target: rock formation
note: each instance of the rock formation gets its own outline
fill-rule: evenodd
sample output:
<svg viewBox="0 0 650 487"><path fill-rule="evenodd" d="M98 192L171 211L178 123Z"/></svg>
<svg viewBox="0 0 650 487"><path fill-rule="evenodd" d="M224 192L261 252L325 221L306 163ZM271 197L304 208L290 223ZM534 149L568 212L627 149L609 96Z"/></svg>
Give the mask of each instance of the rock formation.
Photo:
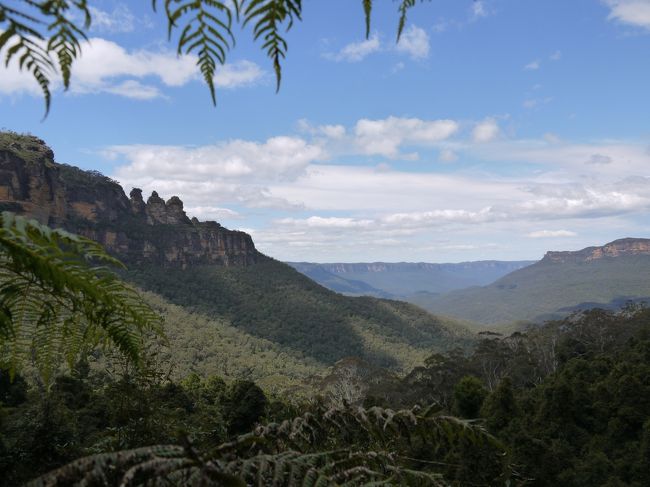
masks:
<svg viewBox="0 0 650 487"><path fill-rule="evenodd" d="M566 263L570 262L574 263L595 261L593 260L623 256L640 255L650 255L650 239L636 238L626 238L616 240L602 246L588 247L578 251L551 251L547 252L541 262L544 263Z"/></svg>
<svg viewBox="0 0 650 487"><path fill-rule="evenodd" d="M201 222L186 215L181 199L174 195L166 202L154 191L145 203L140 188L133 188L128 199L119 183L95 171L84 171L76 167L54 163L54 153L37 137L0 132L0 211L11 211L31 217L51 226L61 227L100 242L108 251L130 264L144 263L181 268L196 265L247 265L255 263L259 255L250 236L244 232L228 230L215 222Z"/></svg>

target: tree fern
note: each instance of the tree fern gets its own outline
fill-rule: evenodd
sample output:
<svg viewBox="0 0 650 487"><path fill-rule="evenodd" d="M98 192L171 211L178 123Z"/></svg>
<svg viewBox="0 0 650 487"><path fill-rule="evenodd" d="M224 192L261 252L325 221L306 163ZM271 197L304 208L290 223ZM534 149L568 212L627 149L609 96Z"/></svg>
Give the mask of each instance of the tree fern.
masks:
<svg viewBox="0 0 650 487"><path fill-rule="evenodd" d="M134 290L123 283L105 265L122 266L117 260L107 255L98 243L60 230L55 230L4 211L1 218L0 239L0 366L13 370L33 360L47 384L55 369L65 362L71 367L82 354L97 346L115 346L126 358L139 364L142 335L147 331L160 332L159 317L145 304Z"/></svg>
<svg viewBox="0 0 650 487"><path fill-rule="evenodd" d="M442 472L454 467L443 461L442 455L454 450L461 443L478 449L495 463L499 474L486 483L474 478L474 485L506 485L511 476L500 444L476 424L441 415L436 408L395 411L378 408L348 408L331 410L317 408L310 412L278 424L268 424L221 446L206 454L199 453L188 441L184 446L156 446L83 458L39 478L27 485L34 487L61 485L111 485L134 486L146 485L301 486L374 486L382 485L437 486L449 485Z"/></svg>

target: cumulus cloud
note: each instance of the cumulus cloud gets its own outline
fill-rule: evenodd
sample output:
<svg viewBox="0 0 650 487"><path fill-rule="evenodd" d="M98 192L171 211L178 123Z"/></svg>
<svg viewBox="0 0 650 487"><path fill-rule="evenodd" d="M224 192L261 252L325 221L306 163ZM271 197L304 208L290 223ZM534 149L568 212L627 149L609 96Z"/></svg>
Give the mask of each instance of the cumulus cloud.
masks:
<svg viewBox="0 0 650 487"><path fill-rule="evenodd" d="M189 208L197 209L199 215L224 216L231 219L235 215L224 212L223 205L235 204L250 208L269 208L293 210L302 208L302 204L273 194L268 187L269 182L293 180L311 163L324 156L323 149L297 137L277 136L262 142L234 140L208 146L196 147L143 145L113 146L105 150L104 155L116 161L122 161L112 176L126 187L139 187L148 192L156 190L165 195L179 195Z"/></svg>
<svg viewBox="0 0 650 487"><path fill-rule="evenodd" d="M476 125L473 130L472 135L473 141L478 143L482 143L489 142L497 138L500 132L500 129L497 122L493 118L488 118L481 122Z"/></svg>
<svg viewBox="0 0 650 487"><path fill-rule="evenodd" d="M264 181L291 178L302 171L311 162L323 157L322 149L298 137L276 136L262 143L242 140L234 140L214 145L192 148L177 146L156 146L144 145L112 146L106 152L125 157L130 163L119 169L117 176L124 179L143 178L153 174L171 176L194 181L203 181L207 178L260 180Z"/></svg>
<svg viewBox="0 0 650 487"><path fill-rule="evenodd" d="M147 100L164 96L159 87L146 80L155 79L167 87L178 87L200 79L196 63L196 57L191 55L179 56L170 51L128 50L116 43L102 38L94 37L82 43L82 55L73 65L70 91L76 94L109 93L130 98ZM215 78L216 85L223 88L234 88L253 84L264 76L263 70L254 63L246 60L218 68ZM0 78L0 94L26 94L40 96L41 92L38 86L28 73L20 71L14 59ZM54 89L60 89L60 82L54 81Z"/></svg>
<svg viewBox="0 0 650 487"><path fill-rule="evenodd" d="M314 126L306 119L300 119L297 124L298 128L301 132L309 134L313 136L320 136L332 139L340 139L346 136L346 129L343 125L335 124Z"/></svg>
<svg viewBox="0 0 650 487"><path fill-rule="evenodd" d="M420 28L415 25L411 24L403 33L396 47L397 51L404 53L417 60L426 58L429 56L430 46L430 40L428 35L425 30Z"/></svg>
<svg viewBox="0 0 650 487"><path fill-rule="evenodd" d="M608 19L613 20L618 22L643 28L650 29L650 1L646 0L603 0L606 5L610 8Z"/></svg>
<svg viewBox="0 0 650 487"><path fill-rule="evenodd" d="M525 70L532 71L538 70L541 66L541 64L540 60L534 60L529 63L525 65L523 69Z"/></svg>
<svg viewBox="0 0 650 487"><path fill-rule="evenodd" d="M220 88L231 89L247 86L254 85L264 78L265 73L260 66L253 62L245 60L241 60L217 68L217 71L214 77L215 86Z"/></svg>
<svg viewBox="0 0 650 487"><path fill-rule="evenodd" d="M540 230L538 231L531 232L526 235L529 238L560 238L571 237L578 236L576 232L565 230Z"/></svg>
<svg viewBox="0 0 650 487"><path fill-rule="evenodd" d="M362 119L357 122L354 129L354 134L356 138L356 143L363 153L371 155L381 155L394 158L400 156L400 147L409 143L430 144L448 139L458 131L459 127L458 123L452 120L434 120L430 121L413 118L401 118L392 116L385 119L374 120ZM411 154L411 159L415 156Z"/></svg>
<svg viewBox="0 0 650 487"><path fill-rule="evenodd" d="M369 38L359 42L350 43L345 46L339 51L335 53L328 53L324 54L324 57L331 60L339 62L360 62L368 56L380 50L381 48L379 36L377 33L373 33Z"/></svg>

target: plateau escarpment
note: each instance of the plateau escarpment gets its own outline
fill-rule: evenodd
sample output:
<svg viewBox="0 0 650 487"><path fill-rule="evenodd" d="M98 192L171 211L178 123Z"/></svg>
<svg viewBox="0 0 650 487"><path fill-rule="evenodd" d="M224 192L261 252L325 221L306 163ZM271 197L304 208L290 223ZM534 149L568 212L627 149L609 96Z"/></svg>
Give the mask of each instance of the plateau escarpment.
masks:
<svg viewBox="0 0 650 487"><path fill-rule="evenodd" d="M75 167L56 163L51 149L41 140L32 136L3 133L0 137L0 209L28 216L51 226L61 227L99 242L110 252L129 263L146 264L183 268L195 265L248 265L257 261L258 255L250 235L243 232L228 230L215 221L201 222L186 215L182 202L176 195L165 201L154 191L145 202L140 189L134 188L128 198L117 182L95 171L84 171Z"/></svg>
<svg viewBox="0 0 650 487"><path fill-rule="evenodd" d="M584 263L606 258L611 258L627 256L650 255L650 239L640 238L622 238L601 246L588 247L578 251L548 251L540 263Z"/></svg>
<svg viewBox="0 0 650 487"><path fill-rule="evenodd" d="M470 288L451 292L441 296L415 295L409 300L434 313L490 325L525 320L538 322L563 316L574 311L595 308L617 309L629 302L650 302L650 282L647 277L650 272L650 238L624 238L599 246L588 247L577 251L548 251L541 261L510 273L487 286Z"/></svg>

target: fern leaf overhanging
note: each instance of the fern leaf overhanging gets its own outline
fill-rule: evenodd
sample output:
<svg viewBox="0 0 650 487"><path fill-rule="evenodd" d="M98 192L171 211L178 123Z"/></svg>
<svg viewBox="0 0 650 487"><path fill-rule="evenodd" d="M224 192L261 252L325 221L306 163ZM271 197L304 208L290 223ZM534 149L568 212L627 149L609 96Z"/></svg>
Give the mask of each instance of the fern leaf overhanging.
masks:
<svg viewBox="0 0 650 487"><path fill-rule="evenodd" d="M219 447L203 457L188 442L183 446L158 446L98 455L80 459L33 481L27 486L70 485L143 485L190 486L213 485L240 486L253 485L276 486L371 486L385 485L442 486L449 485L444 474L455 475L453 465L446 461L448 455L457 453L471 445L493 462L497 477L476 485L506 485L513 476L500 443L482 428L473 423L433 413L433 409L416 408L399 411L377 408L349 408L328 410L317 407L315 410L279 424L270 423Z"/></svg>
<svg viewBox="0 0 650 487"><path fill-rule="evenodd" d="M86 0L24 0L21 8L9 6L0 1L0 27L3 31L0 37L0 49L5 49L5 68L16 57L19 68L25 70L31 74L40 87L45 101L45 117L49 112L51 101L51 78L60 73L63 81L64 89L69 88L72 62L81 54L80 39L86 39L84 30L90 26L91 17ZM81 28L73 22L69 13L71 9L79 10L83 15L84 23ZM57 64L52 58L51 54L56 56Z"/></svg>
<svg viewBox="0 0 650 487"><path fill-rule="evenodd" d="M160 317L143 302L137 292L122 282L106 266L122 266L117 260L107 254L98 243L60 230L55 230L3 211L0 229L0 367L8 368L12 372L29 361L34 361L45 383L49 383L53 373L65 362L70 368L78 358L97 346L114 346L128 359L136 364L140 364L140 351L143 334L150 331L160 334Z"/></svg>
<svg viewBox="0 0 650 487"><path fill-rule="evenodd" d="M276 77L276 92L279 91L282 75L281 60L285 58L288 48L287 40L282 36L282 31L287 32L291 29L295 20L302 20L302 0L239 0L236 4L237 12L241 12L243 19L243 25L253 24L253 35L255 40L263 40L262 49L266 52L268 57L272 60L274 72Z"/></svg>
<svg viewBox="0 0 650 487"><path fill-rule="evenodd" d="M183 1L165 0L165 7L168 19L168 33L170 38L174 29L178 27L181 21L186 22L179 37L177 50L179 55L194 53L198 55L197 65L209 90L213 104L216 104L216 92L214 82L217 62L222 65L226 63L226 54L235 45L235 40L232 30L233 15L228 4L217 0L195 0Z"/></svg>
<svg viewBox="0 0 650 487"><path fill-rule="evenodd" d="M288 45L285 34L290 30L296 20L302 20L302 0L160 0L164 5L170 39L176 28L180 30L177 48L178 54L196 54L198 67L211 95L212 103L216 105L216 90L214 77L219 65L225 64L227 54L235 44L235 37L233 33L233 16L242 21L243 26L252 25L254 39L261 42L261 48L271 60L276 79L276 93L279 89L282 78L282 64L287 55ZM91 24L92 16L87 0L20 0L9 6L6 1L0 0L0 50L5 49L5 66L16 56L20 68L28 71L38 83L43 93L46 111L45 117L49 112L52 97L50 87L52 77L60 75L65 89L70 87L73 63L81 54L81 41L86 40L86 33ZM407 12L416 4L418 0L399 0L397 37L398 42L406 24ZM362 0L365 19L366 39L370 34L373 0ZM152 10L157 11L158 0L151 0ZM80 13L83 20L82 24L75 23Z"/></svg>

